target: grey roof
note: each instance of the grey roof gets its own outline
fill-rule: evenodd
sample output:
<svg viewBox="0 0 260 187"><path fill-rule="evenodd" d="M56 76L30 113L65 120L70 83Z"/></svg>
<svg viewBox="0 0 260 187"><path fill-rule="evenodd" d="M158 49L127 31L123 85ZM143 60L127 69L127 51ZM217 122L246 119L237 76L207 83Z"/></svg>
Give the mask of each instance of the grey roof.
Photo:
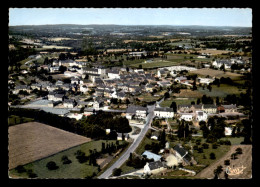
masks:
<svg viewBox="0 0 260 187"><path fill-rule="evenodd" d="M232 104L230 105L221 105L226 109L236 109L237 108L235 104L234 105Z"/></svg>
<svg viewBox="0 0 260 187"><path fill-rule="evenodd" d="M194 105L192 106L196 109L202 109L202 105L201 104L199 105Z"/></svg>
<svg viewBox="0 0 260 187"><path fill-rule="evenodd" d="M185 153L189 152L187 150L183 148L180 144L177 144L173 149L179 153L183 158L184 155L187 154L186 155L183 159L185 160L183 161L187 161L186 162L191 160L191 158L189 154L188 154Z"/></svg>
<svg viewBox="0 0 260 187"><path fill-rule="evenodd" d="M72 99L66 99L65 98L64 103L74 103L76 101Z"/></svg>
<svg viewBox="0 0 260 187"><path fill-rule="evenodd" d="M136 113L137 110L147 111L148 109L145 107L133 105L131 105L127 108L126 113Z"/></svg>
<svg viewBox="0 0 260 187"><path fill-rule="evenodd" d="M173 112L173 109L171 108L166 107L163 107L159 108L155 108L154 112L155 111L162 111L169 112Z"/></svg>
<svg viewBox="0 0 260 187"><path fill-rule="evenodd" d="M164 165L161 161L157 161L155 162L150 162L149 165L150 170L154 170L165 166Z"/></svg>
<svg viewBox="0 0 260 187"><path fill-rule="evenodd" d="M123 134L124 134L125 138L129 138L129 134L127 133L118 133L117 134L118 137L122 137Z"/></svg>
<svg viewBox="0 0 260 187"><path fill-rule="evenodd" d="M149 151L144 151L142 155L143 157L144 155L149 159L154 159L154 161L156 161L160 160L162 156L155 154Z"/></svg>
<svg viewBox="0 0 260 187"><path fill-rule="evenodd" d="M198 112L199 117L200 116L203 116L203 112Z"/></svg>
<svg viewBox="0 0 260 187"><path fill-rule="evenodd" d="M86 71L98 72L98 69L92 68L90 68L84 67L83 70Z"/></svg>
<svg viewBox="0 0 260 187"><path fill-rule="evenodd" d="M204 103L203 108L217 108L217 106L215 105L209 104L205 104Z"/></svg>
<svg viewBox="0 0 260 187"><path fill-rule="evenodd" d="M23 85L18 85L18 87L17 85L15 89L29 89L30 87L31 86Z"/></svg>
<svg viewBox="0 0 260 187"><path fill-rule="evenodd" d="M63 98L64 96L64 94L55 94L55 97L58 98Z"/></svg>

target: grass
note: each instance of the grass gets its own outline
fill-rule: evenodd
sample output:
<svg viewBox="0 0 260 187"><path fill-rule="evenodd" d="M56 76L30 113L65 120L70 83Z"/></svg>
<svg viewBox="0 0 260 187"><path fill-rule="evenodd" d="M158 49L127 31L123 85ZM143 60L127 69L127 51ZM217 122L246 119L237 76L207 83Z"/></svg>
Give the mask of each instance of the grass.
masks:
<svg viewBox="0 0 260 187"><path fill-rule="evenodd" d="M173 61L165 60L162 61L160 60L149 63L139 63L130 65L130 67L134 68L138 68L140 64L141 66L142 64L142 68L148 69L155 68L164 67L178 65L178 61L182 61L182 59L178 59L177 61L177 59Z"/></svg>
<svg viewBox="0 0 260 187"><path fill-rule="evenodd" d="M32 118L21 117L19 116L12 115L8 117L8 126L11 126L23 123L34 121L34 119Z"/></svg>
<svg viewBox="0 0 260 187"><path fill-rule="evenodd" d="M92 150L96 149L98 151L102 150L101 149L101 143L107 141L105 140L101 140L97 141L94 141L86 143L69 149L61 152L54 155L25 165L24 167L26 170L31 169L32 169L34 173L36 173L39 178L84 178L88 176L92 176L93 172L98 173L98 167L88 165L88 162L84 163L79 163L74 154L77 150L82 150L80 151L85 152L86 156L89 155L89 150L91 149ZM46 166L46 164L51 161L53 161L60 167L56 170L51 170L50 172ZM26 173L22 173L22 174L19 173L14 169L10 171L10 175L13 176L18 176L23 178L27 178L28 177ZM62 156L63 156L65 155L73 162L70 164L63 164L61 160ZM106 142L111 142L115 143L117 141L113 140L110 140Z"/></svg>
<svg viewBox="0 0 260 187"><path fill-rule="evenodd" d="M191 104L191 103L193 100L196 104L197 99L195 98L179 99L180 100L174 99L171 98L171 99L163 101L164 102L161 102L160 106L163 107L170 107L170 106L172 102L176 102L177 105L182 105Z"/></svg>
<svg viewBox="0 0 260 187"><path fill-rule="evenodd" d="M244 139L243 137L226 137L219 139L222 140L229 140L231 143L231 145L240 145L241 143Z"/></svg>
<svg viewBox="0 0 260 187"><path fill-rule="evenodd" d="M156 101L161 98L157 96L156 98L156 96L152 96L152 95L148 93L144 93L139 96L136 97L141 99L140 100L144 102L149 102Z"/></svg>
<svg viewBox="0 0 260 187"><path fill-rule="evenodd" d="M198 89L199 92L208 96L213 97L226 97L227 95L236 94L234 95L239 95L241 93L245 93L246 91L246 89L239 89L238 87L225 84L220 84L220 87L215 86L217 85L212 85L212 89L210 93L206 87L204 90L200 87Z"/></svg>

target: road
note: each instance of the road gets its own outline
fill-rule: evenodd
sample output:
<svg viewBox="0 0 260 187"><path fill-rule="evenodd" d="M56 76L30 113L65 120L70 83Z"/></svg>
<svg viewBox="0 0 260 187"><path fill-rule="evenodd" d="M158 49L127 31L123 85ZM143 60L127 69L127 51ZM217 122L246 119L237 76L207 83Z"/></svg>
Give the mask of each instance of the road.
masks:
<svg viewBox="0 0 260 187"><path fill-rule="evenodd" d="M139 135L125 152L115 163L102 174L97 178L100 179L107 179L112 175L113 169L118 168L120 168L125 161L129 158L130 153L134 152L137 147L138 147L140 143L143 139L148 130L151 126L151 123L154 116L154 111L155 105L151 105L153 106L148 106L148 113L146 121L146 123L141 131Z"/></svg>

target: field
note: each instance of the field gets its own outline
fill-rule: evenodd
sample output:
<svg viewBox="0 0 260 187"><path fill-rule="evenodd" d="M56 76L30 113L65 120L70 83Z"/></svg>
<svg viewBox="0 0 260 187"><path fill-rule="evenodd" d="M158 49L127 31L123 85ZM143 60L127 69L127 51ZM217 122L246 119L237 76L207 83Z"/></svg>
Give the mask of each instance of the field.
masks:
<svg viewBox="0 0 260 187"><path fill-rule="evenodd" d="M61 46L51 45L47 46L46 44L46 46L42 46L42 48L36 48L39 49L54 49L52 48L61 49L71 49L72 47Z"/></svg>
<svg viewBox="0 0 260 187"><path fill-rule="evenodd" d="M48 38L48 40L58 42L56 41L69 40L76 40L72 38L64 38L60 37L56 37L54 38Z"/></svg>
<svg viewBox="0 0 260 187"><path fill-rule="evenodd" d="M23 117L12 115L8 117L8 126L16 125L17 124L29 122L34 121L34 119L30 118Z"/></svg>
<svg viewBox="0 0 260 187"><path fill-rule="evenodd" d="M218 55L230 53L233 53L234 51L218 50L207 49L205 50L201 50L197 52L202 53L209 53L213 55Z"/></svg>
<svg viewBox="0 0 260 187"><path fill-rule="evenodd" d="M223 71L211 69L205 68L201 69L199 69L191 72L190 74L197 74L202 76L206 76L208 75L212 77L220 78L223 77L225 78L230 77L232 80L241 78L242 76L242 75L234 73L229 72L225 72L225 74Z"/></svg>
<svg viewBox="0 0 260 187"><path fill-rule="evenodd" d="M80 150L85 153L86 157L90 154L89 153L90 148L92 150L96 149L98 151L102 150L101 149L101 143L103 142L107 142L104 140L101 140L97 141L93 141L82 144L64 151L58 153L49 157L28 164L24 166L26 170L31 169L32 169L34 173L36 173L39 178L67 178L65 179L72 178L85 178L86 176L90 176L94 173L92 172L98 173L98 167L96 166L90 166L87 162L83 163L79 163L74 153ZM56 170L54 170L50 171L46 166L46 164L51 161L53 161L60 167ZM10 171L10 174L14 176L27 177L26 173L20 174L15 171L14 169ZM61 160L62 156L63 156L66 155L72 162L69 164L63 164ZM112 142L114 143L117 141L113 140L106 141L110 143Z"/></svg>
<svg viewBox="0 0 260 187"><path fill-rule="evenodd" d="M191 103L193 100L196 104L197 99L195 98L187 98L183 99L180 98L176 99L172 99L163 101L160 105L162 107L170 107L170 106L174 100L174 103L175 101L177 105L184 105L191 104Z"/></svg>
<svg viewBox="0 0 260 187"><path fill-rule="evenodd" d="M229 175L229 178L236 179L248 179L252 178L252 145L232 145L231 148L225 155L209 166L196 175L196 178L208 178L206 179L213 178L214 176L213 171L218 167L216 166L222 165L223 169L223 172L218 176L223 179L226 166L224 164L224 160L230 160L230 166L232 169L234 165L234 169L235 168L243 166L245 167L243 173L236 175ZM235 151L238 147L242 148L242 154L237 156L237 159L233 160L230 159L231 154L237 152Z"/></svg>
<svg viewBox="0 0 260 187"><path fill-rule="evenodd" d="M35 122L29 122L9 127L8 131L9 135L9 169L12 169L19 165L23 165L34 161L54 154L64 150L90 141L90 139L85 137L52 127L41 123Z"/></svg>

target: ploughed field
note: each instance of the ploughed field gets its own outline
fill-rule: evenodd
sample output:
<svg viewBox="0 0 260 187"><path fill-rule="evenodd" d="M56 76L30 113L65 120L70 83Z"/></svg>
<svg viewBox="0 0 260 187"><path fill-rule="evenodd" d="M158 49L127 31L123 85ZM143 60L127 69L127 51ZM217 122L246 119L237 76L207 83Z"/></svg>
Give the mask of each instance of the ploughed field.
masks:
<svg viewBox="0 0 260 187"><path fill-rule="evenodd" d="M9 169L13 169L19 165L23 165L46 157L55 154L59 152L70 148L90 141L91 139L56 128L41 123L35 122L29 122L9 127L8 132L9 143L8 147L9 151Z"/></svg>

